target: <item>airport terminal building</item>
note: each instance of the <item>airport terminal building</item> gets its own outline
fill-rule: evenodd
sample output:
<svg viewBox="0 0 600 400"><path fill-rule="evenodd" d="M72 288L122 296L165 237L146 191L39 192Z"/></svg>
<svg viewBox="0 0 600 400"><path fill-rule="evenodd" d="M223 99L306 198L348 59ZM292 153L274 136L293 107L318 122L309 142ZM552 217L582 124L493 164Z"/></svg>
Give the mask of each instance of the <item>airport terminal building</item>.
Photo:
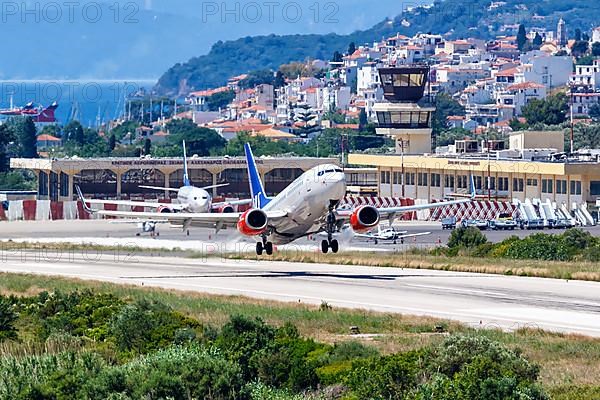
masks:
<svg viewBox="0 0 600 400"><path fill-rule="evenodd" d="M111 158L91 159L71 158L69 159L11 159L11 168L34 171L38 178L38 200L69 201L74 199L74 185L79 185L86 195L97 198L157 198L157 192L138 188L140 185L170 188L178 188L183 186L183 160L179 158ZM194 157L188 160L190 179L195 186L201 187L227 183L228 186L213 189L214 197L243 198L249 197L249 189L246 159L241 157L198 158ZM292 158L260 157L255 160L269 194L278 193L304 172L318 165L326 163L339 164L339 160L326 158ZM176 193L164 192L166 198Z"/></svg>

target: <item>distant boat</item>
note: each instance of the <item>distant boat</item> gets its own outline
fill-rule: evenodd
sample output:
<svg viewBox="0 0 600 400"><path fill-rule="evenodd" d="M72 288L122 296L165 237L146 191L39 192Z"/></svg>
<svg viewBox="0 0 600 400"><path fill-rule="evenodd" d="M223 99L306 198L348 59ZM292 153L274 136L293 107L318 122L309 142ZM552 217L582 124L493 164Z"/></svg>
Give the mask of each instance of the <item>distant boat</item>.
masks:
<svg viewBox="0 0 600 400"><path fill-rule="evenodd" d="M0 109L0 115L5 116L19 116L37 114L37 112L34 107L33 102L28 102L25 106L21 107L13 107L11 104L11 107L7 109Z"/></svg>
<svg viewBox="0 0 600 400"><path fill-rule="evenodd" d="M33 102L31 102L22 107L11 107L7 109L0 110L0 116L10 117L13 116L27 116L32 118L35 123L56 123L57 121L55 116L55 112L58 107L58 103L54 102L49 106L45 108L39 107L36 108L33 104Z"/></svg>

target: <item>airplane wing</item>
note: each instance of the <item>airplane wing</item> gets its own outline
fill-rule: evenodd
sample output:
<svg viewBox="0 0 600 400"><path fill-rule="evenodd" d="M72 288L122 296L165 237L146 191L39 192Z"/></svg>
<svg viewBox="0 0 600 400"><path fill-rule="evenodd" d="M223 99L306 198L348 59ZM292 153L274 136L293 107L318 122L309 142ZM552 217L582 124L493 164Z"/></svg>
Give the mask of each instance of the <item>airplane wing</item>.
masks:
<svg viewBox="0 0 600 400"><path fill-rule="evenodd" d="M476 196L476 191L473 177L471 175L471 193L469 198L432 203L417 205L383 208L377 208L381 219L388 219L390 226L395 218L405 213L448 206L463 204L472 202ZM355 210L351 209L349 210L340 210L336 211L337 217L341 220L347 221Z"/></svg>
<svg viewBox="0 0 600 400"><path fill-rule="evenodd" d="M121 206L140 207L156 209L163 207L176 211L180 211L184 209L185 205L178 204L164 203L145 202L139 201L111 200L105 200L85 199L85 203L92 205L103 205L107 204Z"/></svg>
<svg viewBox="0 0 600 400"><path fill-rule="evenodd" d="M86 212L102 216L118 218L157 221L166 221L174 225L182 225L185 229L191 226L213 228L219 230L237 226L236 225L243 213L232 213L228 214L216 213L169 213L147 212L124 211L102 210L94 210L89 207L90 201L84 198L79 187L76 187L78 194ZM277 224L283 219L287 217L287 212L279 211L266 211L269 224Z"/></svg>
<svg viewBox="0 0 600 400"><path fill-rule="evenodd" d="M198 227L225 229L236 227L242 213L232 213L228 214L214 213L167 213L145 212L112 211L108 210L100 210L93 213L101 216L118 218L133 219L143 219L153 221L164 221L176 225L182 225L185 227L193 226ZM281 212L267 212L267 217L270 223L276 224L282 219L287 217L287 213Z"/></svg>
<svg viewBox="0 0 600 400"><path fill-rule="evenodd" d="M233 206L246 205L251 205L253 200L249 199L244 199L242 200L238 200L226 202L220 202L211 204L213 208L219 208L223 206L229 205Z"/></svg>

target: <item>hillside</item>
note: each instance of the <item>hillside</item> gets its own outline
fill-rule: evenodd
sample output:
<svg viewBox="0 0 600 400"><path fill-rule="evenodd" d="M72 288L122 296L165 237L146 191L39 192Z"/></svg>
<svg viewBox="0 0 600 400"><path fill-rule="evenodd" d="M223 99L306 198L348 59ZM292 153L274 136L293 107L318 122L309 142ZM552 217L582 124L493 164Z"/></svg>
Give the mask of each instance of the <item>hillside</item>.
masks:
<svg viewBox="0 0 600 400"><path fill-rule="evenodd" d="M173 94L191 89L201 89L223 85L229 77L255 70L269 68L275 69L281 64L310 58L329 59L334 52L346 50L349 43L353 41L358 44L368 43L399 32L406 35L413 35L419 32L429 32L443 34L450 38L473 37L487 39L505 33L502 26L523 23L529 28L535 26L554 30L559 19L564 18L572 34L576 27L586 32L599 23L600 3L583 0L566 1L562 0L505 0L506 4L491 9L491 0L449 0L439 1L428 7L419 7L403 13L392 19L385 20L369 29L355 32L348 35L277 35L248 37L232 41L218 41L207 55L192 58L188 62L171 67L160 79L156 88L159 92Z"/></svg>

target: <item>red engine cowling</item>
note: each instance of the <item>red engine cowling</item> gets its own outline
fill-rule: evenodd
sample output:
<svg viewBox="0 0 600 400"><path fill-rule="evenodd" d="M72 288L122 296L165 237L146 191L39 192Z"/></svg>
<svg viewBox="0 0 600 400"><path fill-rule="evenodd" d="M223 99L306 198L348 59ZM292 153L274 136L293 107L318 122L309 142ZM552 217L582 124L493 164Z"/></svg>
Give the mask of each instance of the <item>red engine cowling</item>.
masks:
<svg viewBox="0 0 600 400"><path fill-rule="evenodd" d="M266 231L268 226L268 219L266 214L264 211L257 209L251 209L242 214L239 219L237 224L237 228L239 232L246 236L256 236L260 235Z"/></svg>
<svg viewBox="0 0 600 400"><path fill-rule="evenodd" d="M164 206L162 206L157 209L158 213L173 213L173 210L168 207Z"/></svg>
<svg viewBox="0 0 600 400"><path fill-rule="evenodd" d="M234 207L230 204L225 204L221 206L217 209L218 214L219 213L226 214L234 213L235 211Z"/></svg>
<svg viewBox="0 0 600 400"><path fill-rule="evenodd" d="M378 225L380 220L379 211L375 207L369 206L361 206L355 210L352 214L350 218L350 224L352 228L355 232L361 233L366 232L372 229Z"/></svg>

